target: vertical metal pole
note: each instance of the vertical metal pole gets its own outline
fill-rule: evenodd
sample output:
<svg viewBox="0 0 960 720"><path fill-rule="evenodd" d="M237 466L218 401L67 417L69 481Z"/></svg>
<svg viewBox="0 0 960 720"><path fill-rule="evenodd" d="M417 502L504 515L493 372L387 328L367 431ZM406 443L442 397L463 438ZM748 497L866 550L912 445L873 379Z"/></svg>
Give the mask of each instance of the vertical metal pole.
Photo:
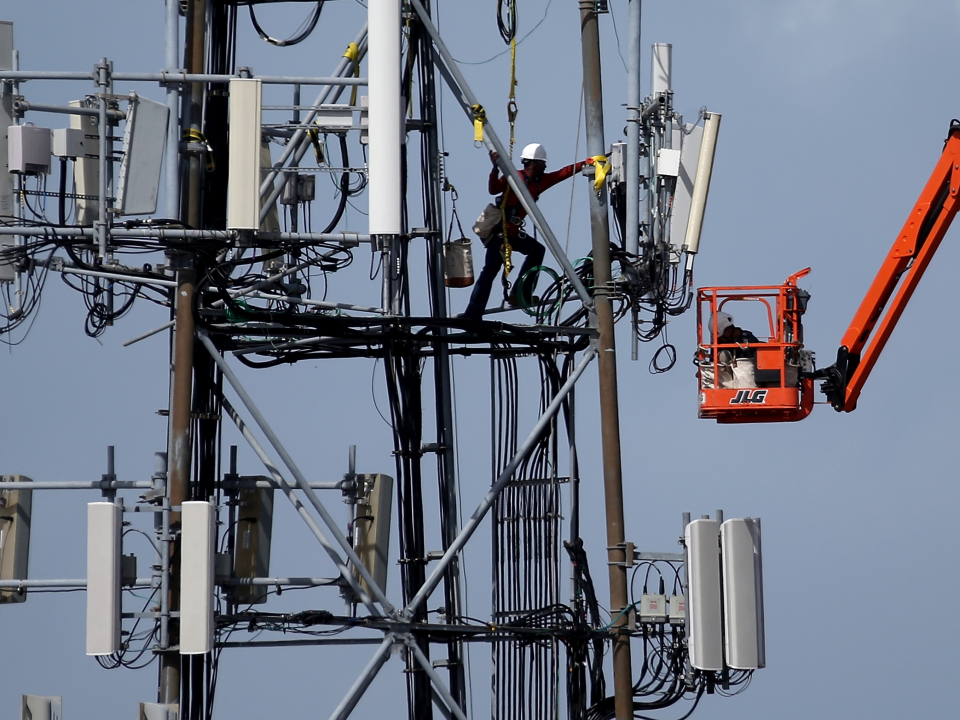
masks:
<svg viewBox="0 0 960 720"><path fill-rule="evenodd" d="M575 389L571 389L567 399L567 403L569 422L567 430L569 454L570 492L570 512L571 516L570 533L570 542L572 543L580 537L580 484L578 459L576 448L575 403Z"/></svg>
<svg viewBox="0 0 960 720"><path fill-rule="evenodd" d="M15 93L15 86L13 82L2 82L0 86L0 141L0 215L9 217L14 215L14 175L8 172L8 143L7 136L9 126L14 125L13 100ZM14 70L13 29L13 22L2 22L0 26L0 70Z"/></svg>
<svg viewBox="0 0 960 720"><path fill-rule="evenodd" d="M626 249L628 253L637 254L639 246L640 183L639 176L640 148L640 106L641 102L640 67L641 0L630 0L629 6L628 43L627 121L626 194Z"/></svg>
<svg viewBox="0 0 960 720"><path fill-rule="evenodd" d="M106 230L107 226L107 186L108 178L107 173L109 150L107 142L108 133L107 120L107 102L106 95L109 82L107 58L103 57L96 67L97 72L98 100L99 165L98 208L98 219L95 224L98 247L98 253L101 260L105 258L107 254Z"/></svg>
<svg viewBox="0 0 960 720"><path fill-rule="evenodd" d="M640 143L641 131L640 120L641 88L640 83L641 51L641 16L642 0L630 0L628 22L627 141L627 154L625 167L626 177L626 223L625 246L628 253L635 255L639 254L640 192ZM638 318L637 309L635 305L631 312L632 322L631 343L631 360L638 360L638 339L636 330Z"/></svg>
<svg viewBox="0 0 960 720"><path fill-rule="evenodd" d="M421 136L422 162L426 173L424 195L430 199L425 225L435 231L427 240L434 317L447 318L447 301L443 263L443 211L442 200L443 176L438 135L438 114L435 75L435 50L428 34L421 26L419 30L420 47L422 120L429 130ZM445 551L456 538L459 531L454 426L452 403L452 370L448 343L442 340L434 344L435 403L442 546ZM466 707L466 691L463 642L452 638L447 644L447 656L450 690L459 707ZM444 579L445 609L448 624L463 614L459 558L453 558ZM441 338L449 334L449 328L441 326L436 330ZM430 3L423 5L430 12Z"/></svg>
<svg viewBox="0 0 960 720"><path fill-rule="evenodd" d="M179 507L188 497L191 461L190 417L192 402L193 356L194 343L193 298L195 275L193 269L182 269L177 272L178 286L176 290L176 323L174 333L174 354L169 433L167 499L170 507ZM180 681L180 658L178 652L161 654L160 703L179 703ZM179 610L179 540L172 537L169 544L170 577L168 602L170 610ZM176 529L180 521L180 511L170 511L166 534L170 535L170 528ZM179 641L177 622L171 622L169 632L170 644L176 645Z"/></svg>
<svg viewBox="0 0 960 720"><path fill-rule="evenodd" d="M186 39L186 69L188 73L200 74L204 72L206 12L206 0L192 0L188 3ZM201 218L201 191L203 164L199 152L189 152L187 163L187 187L184 200L184 220L191 228L200 228ZM184 107L183 125L190 128L191 140L195 145L202 130L202 119L204 96L204 83L191 83L188 99Z"/></svg>
<svg viewBox="0 0 960 720"><path fill-rule="evenodd" d="M166 86L166 102L169 112L165 153L165 172L164 179L165 201L165 214L168 219L175 219L179 217L179 202L180 198L179 179L179 152L180 142L179 119L179 103L180 97L179 84L171 83ZM165 33L165 64L167 72L173 72L178 68L177 54L179 42L179 0L166 0Z"/></svg>
<svg viewBox="0 0 960 720"><path fill-rule="evenodd" d="M194 341L193 300L196 279L191 257L180 256L175 302L176 325L174 330L173 369L168 446L169 461L167 495L171 507L180 506L189 496L191 452L190 417L192 405L193 357ZM190 73L202 73L204 68L204 43L206 20L206 0L190 0L187 10L186 50L186 70ZM181 209L182 220L195 229L200 227L201 167L199 157L194 153L188 156L187 187ZM180 658L178 653L165 652L161 656L160 702L175 703L180 701L182 680ZM188 102L184 104L182 123L199 133L202 113L203 89L202 83L192 83ZM170 539L170 571L169 604L171 610L179 609L180 570L179 565L179 539ZM179 643L179 624L170 622L170 644ZM180 512L170 512L171 530L175 531L180 523Z"/></svg>
<svg viewBox="0 0 960 720"><path fill-rule="evenodd" d="M613 313L609 296L611 269L608 214L605 188L596 193L591 185L589 190L595 291L596 321L599 333L598 348L602 447L611 613L618 617L614 624L613 660L616 720L629 720L633 718L633 688L629 636L626 632L627 614L619 612L628 604L628 589L624 547L624 527L616 356ZM603 124L600 49L596 4L593 0L580 0L581 34L587 151L591 157L605 152Z"/></svg>

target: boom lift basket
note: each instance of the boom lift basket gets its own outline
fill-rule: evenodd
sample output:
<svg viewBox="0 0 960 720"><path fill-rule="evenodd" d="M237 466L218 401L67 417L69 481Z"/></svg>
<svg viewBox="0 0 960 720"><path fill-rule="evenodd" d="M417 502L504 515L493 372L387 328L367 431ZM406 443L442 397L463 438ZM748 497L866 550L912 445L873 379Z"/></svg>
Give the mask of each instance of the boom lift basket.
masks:
<svg viewBox="0 0 960 720"><path fill-rule="evenodd" d="M810 272L810 267L791 275L781 286L725 287L701 288L698 292L698 343L695 360L700 391L699 418L715 419L719 423L786 422L802 420L811 412L814 402L814 381L806 376L814 370L812 353L803 349L802 319L809 295L797 286L797 280ZM736 318L746 303L759 303L767 319L766 335L761 335L763 328L750 328L761 342L717 343L717 312L728 312Z"/></svg>

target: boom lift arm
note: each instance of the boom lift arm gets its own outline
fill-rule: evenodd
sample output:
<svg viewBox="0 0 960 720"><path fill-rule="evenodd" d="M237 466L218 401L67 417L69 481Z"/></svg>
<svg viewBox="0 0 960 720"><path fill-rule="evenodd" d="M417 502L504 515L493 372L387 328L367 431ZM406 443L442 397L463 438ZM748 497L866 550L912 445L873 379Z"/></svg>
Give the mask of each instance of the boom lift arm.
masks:
<svg viewBox="0 0 960 720"><path fill-rule="evenodd" d="M960 121L953 119L940 159L841 341L835 365L814 372L813 379L824 379L821 388L836 411L850 412L855 409L863 386L960 207Z"/></svg>

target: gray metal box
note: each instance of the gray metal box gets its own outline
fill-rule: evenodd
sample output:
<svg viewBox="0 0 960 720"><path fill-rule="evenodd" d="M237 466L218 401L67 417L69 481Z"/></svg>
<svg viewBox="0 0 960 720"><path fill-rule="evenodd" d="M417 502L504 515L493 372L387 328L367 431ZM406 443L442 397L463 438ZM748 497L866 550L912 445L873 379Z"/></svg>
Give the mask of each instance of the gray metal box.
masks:
<svg viewBox="0 0 960 720"><path fill-rule="evenodd" d="M53 130L53 155L57 157L76 158L85 156L85 134L81 129L73 128L57 128Z"/></svg>
<svg viewBox="0 0 960 720"><path fill-rule="evenodd" d="M8 152L9 172L24 174L48 174L50 170L52 143L51 129L28 125L21 125L8 127Z"/></svg>
<svg viewBox="0 0 960 720"><path fill-rule="evenodd" d="M11 240L0 241L0 283L6 283L13 282L16 277L16 268L12 259L12 254L15 250L15 243Z"/></svg>

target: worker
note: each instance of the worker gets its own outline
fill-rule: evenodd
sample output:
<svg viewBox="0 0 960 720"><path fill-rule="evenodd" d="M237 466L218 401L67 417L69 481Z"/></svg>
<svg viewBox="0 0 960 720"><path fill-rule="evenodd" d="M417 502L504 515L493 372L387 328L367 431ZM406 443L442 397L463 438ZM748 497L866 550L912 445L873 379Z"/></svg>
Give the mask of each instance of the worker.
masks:
<svg viewBox="0 0 960 720"><path fill-rule="evenodd" d="M507 234L512 250L526 255L518 276L521 280L529 270L542 264L545 253L544 246L525 232L523 225L526 212L515 193L510 190L506 177L500 175L497 167L498 153L491 150L490 157L493 165L488 182L488 190L491 195L499 195L496 204L503 212L507 220ZM547 153L540 143L531 143L524 147L521 154L522 169L518 172L536 202L542 192L581 171L585 164L592 164L592 159L569 165L550 173L546 173ZM486 249L484 265L474 287L467 307L462 317L473 319L481 319L490 295L494 280L503 264L503 225L502 222L485 242ZM512 305L520 304L519 294L526 306L533 304L532 290L536 284L536 277L530 277L519 287L519 279L507 301Z"/></svg>
<svg viewBox="0 0 960 720"><path fill-rule="evenodd" d="M756 351L743 346L749 343L758 343L762 342L751 332L743 329L734 324L734 319L730 314L723 312L717 312L716 317L717 344L736 344L740 346L734 352L734 357L741 358L756 357Z"/></svg>

